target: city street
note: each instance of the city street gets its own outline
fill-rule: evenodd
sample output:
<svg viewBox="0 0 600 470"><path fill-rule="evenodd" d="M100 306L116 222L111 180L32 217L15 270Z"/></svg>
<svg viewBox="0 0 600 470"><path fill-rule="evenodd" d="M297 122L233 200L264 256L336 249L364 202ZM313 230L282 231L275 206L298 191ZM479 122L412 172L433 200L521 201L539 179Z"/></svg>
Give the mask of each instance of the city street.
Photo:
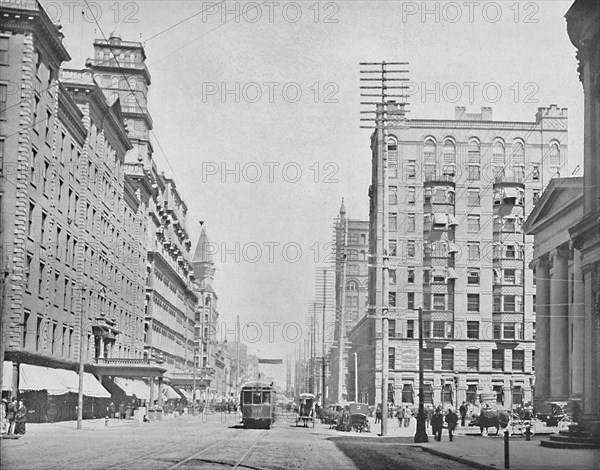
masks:
<svg viewBox="0 0 600 470"><path fill-rule="evenodd" d="M318 423L312 428L295 427L293 420L280 417L270 430L244 429L237 424L234 414L188 417L148 423L110 421L108 427L104 427L104 420L84 424L84 430L76 430L73 422L30 425L25 436L17 440L2 440L2 454L3 468L35 470L42 469L139 469L200 468L204 469L237 468L272 469L379 469L392 468L415 469L467 469L471 467L425 453L418 447L410 445L412 438L377 438L374 432L361 436L351 433L341 433Z"/></svg>

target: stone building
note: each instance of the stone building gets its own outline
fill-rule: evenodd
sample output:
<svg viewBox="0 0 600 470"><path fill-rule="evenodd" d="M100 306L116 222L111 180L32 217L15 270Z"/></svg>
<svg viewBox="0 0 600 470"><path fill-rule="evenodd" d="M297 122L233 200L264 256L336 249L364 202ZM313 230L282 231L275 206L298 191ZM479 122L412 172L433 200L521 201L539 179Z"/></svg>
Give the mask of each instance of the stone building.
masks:
<svg viewBox="0 0 600 470"><path fill-rule="evenodd" d="M532 399L535 310L534 272L528 267L532 254L532 238L523 232L523 223L549 181L566 170L567 112L555 105L539 109L533 121L493 121L491 108L482 108L481 113L467 113L465 108L457 107L454 120L426 119L408 120L401 104L387 103L391 123L385 134L379 130L372 135L372 184L370 188L370 230L369 315L361 319L350 334L354 350L368 362L359 375L359 388L367 387L369 403L373 404L381 401L382 334L388 335L389 347L386 353L389 364L388 402L416 403L418 386L418 309L423 308L425 402L439 404L454 404L466 401L476 402L482 390L494 389L498 401L507 407ZM382 217L386 217L389 237L384 241ZM390 321L388 331L382 332L384 312ZM387 181L387 207L384 215L383 188ZM383 286L384 265L389 274L387 286ZM384 181L383 155L387 156L387 173Z"/></svg>
<svg viewBox="0 0 600 470"><path fill-rule="evenodd" d="M342 394L347 394L348 401L356 401L354 388L355 366L358 362L358 367L365 367L368 362L361 363L367 358L355 356L356 351L348 339L350 331L367 312L368 298L368 281L369 221L360 220L347 218L345 205L343 201L335 225L336 240L335 247L335 282L336 320L330 356L331 372L330 382L331 386L330 396L333 401L338 401L341 396L339 392L339 343L340 331L344 331L344 348L342 382ZM344 329L340 329L340 314L342 307L344 301ZM366 399L366 390L359 389L359 401Z"/></svg>
<svg viewBox="0 0 600 470"><path fill-rule="evenodd" d="M2 80L8 80L19 92L6 94L2 143L4 149L1 208L1 234L3 251L2 322L9 339L4 344L12 370L3 374L11 394L46 391L48 395L64 395L74 390L60 385L62 376L75 387L77 383L76 371L81 353L87 370L103 376L102 367L107 360L125 361L142 359L144 349L144 301L145 279L143 272L145 252L142 229L144 221L134 190L125 179L124 167L125 155L132 147L123 123L119 101L109 104L88 70L60 70L61 62L70 59L62 44L62 35L37 2L1 2L0 6L4 20L0 36L7 44ZM111 397L88 371L86 379L95 385L96 392L89 397ZM164 370L156 364L147 364L146 373L160 375ZM36 410L33 420L44 419ZM30 407L38 399L30 397ZM72 402L66 409L75 410Z"/></svg>
<svg viewBox="0 0 600 470"><path fill-rule="evenodd" d="M534 262L537 266L539 308L536 341L536 369L535 400L540 404L550 401L569 401L572 411L579 407L579 422L596 438L596 445L600 440L600 300L600 161L598 157L600 149L600 8L599 2L576 0L566 14L567 30L569 38L577 50L579 78L583 85L584 99L584 178L565 178L552 183L543 194L541 207L533 212L527 223L528 233L534 235L536 248ZM575 445L579 447L581 436L575 436Z"/></svg>

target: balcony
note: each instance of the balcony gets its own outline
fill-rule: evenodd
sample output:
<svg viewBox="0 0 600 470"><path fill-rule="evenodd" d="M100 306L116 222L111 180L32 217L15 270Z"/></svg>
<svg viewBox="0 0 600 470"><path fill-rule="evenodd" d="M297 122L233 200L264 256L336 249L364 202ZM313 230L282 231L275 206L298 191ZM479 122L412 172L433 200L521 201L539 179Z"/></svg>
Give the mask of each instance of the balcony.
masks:
<svg viewBox="0 0 600 470"><path fill-rule="evenodd" d="M522 175L499 175L494 178L494 184L498 184L511 183L524 185L525 183L525 177Z"/></svg>
<svg viewBox="0 0 600 470"><path fill-rule="evenodd" d="M95 364L118 365L140 365L151 366L164 363L161 359L147 358L95 358Z"/></svg>

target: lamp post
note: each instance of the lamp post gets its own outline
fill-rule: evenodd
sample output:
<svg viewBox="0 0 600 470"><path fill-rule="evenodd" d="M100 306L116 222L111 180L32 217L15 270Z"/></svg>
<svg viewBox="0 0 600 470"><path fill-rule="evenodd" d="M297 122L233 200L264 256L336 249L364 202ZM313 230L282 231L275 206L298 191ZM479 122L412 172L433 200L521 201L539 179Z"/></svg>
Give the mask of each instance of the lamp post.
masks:
<svg viewBox="0 0 600 470"><path fill-rule="evenodd" d="M417 417L417 422L416 433L414 437L414 443L423 443L428 442L428 438L426 430L425 421L424 398L424 390L423 355L423 341L422 318L422 308L419 306L418 313L418 319L419 329L418 336L419 358L419 405Z"/></svg>

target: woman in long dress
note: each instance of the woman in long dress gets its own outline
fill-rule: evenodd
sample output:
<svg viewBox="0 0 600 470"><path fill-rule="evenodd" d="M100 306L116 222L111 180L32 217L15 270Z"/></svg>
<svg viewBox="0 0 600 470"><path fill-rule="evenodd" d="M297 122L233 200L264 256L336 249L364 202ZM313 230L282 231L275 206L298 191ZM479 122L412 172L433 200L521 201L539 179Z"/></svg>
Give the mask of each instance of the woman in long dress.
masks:
<svg viewBox="0 0 600 470"><path fill-rule="evenodd" d="M15 434L25 434L25 427L26 423L27 409L21 400L19 401L16 413L15 420Z"/></svg>

